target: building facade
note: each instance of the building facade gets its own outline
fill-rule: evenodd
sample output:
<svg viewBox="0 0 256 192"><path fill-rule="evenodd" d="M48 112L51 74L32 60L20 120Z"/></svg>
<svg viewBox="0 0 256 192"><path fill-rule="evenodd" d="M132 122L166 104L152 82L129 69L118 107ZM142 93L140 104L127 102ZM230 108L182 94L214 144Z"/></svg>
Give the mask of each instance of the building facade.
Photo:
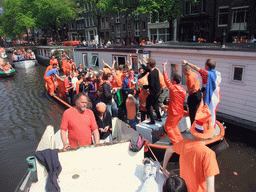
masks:
<svg viewBox="0 0 256 192"><path fill-rule="evenodd" d="M251 39L252 35L256 34L256 0L249 0L239 1L235 0L231 1L205 0L198 0L192 4L188 2L184 3L183 13L184 17L179 19L178 26L178 37L177 37L179 41L196 41L200 38L203 38L207 42L222 42L225 36L226 42L236 42L242 39Z"/></svg>

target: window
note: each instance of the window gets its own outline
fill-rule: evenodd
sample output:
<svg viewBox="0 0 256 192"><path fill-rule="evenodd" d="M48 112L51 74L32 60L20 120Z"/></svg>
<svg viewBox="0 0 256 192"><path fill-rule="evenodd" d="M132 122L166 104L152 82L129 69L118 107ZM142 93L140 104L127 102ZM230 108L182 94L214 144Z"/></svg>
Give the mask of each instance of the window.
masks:
<svg viewBox="0 0 256 192"><path fill-rule="evenodd" d="M119 11L116 17L116 23L120 23L120 14Z"/></svg>
<svg viewBox="0 0 256 192"><path fill-rule="evenodd" d="M157 12L154 12L150 14L150 23L155 23L159 21L159 17Z"/></svg>
<svg viewBox="0 0 256 192"><path fill-rule="evenodd" d="M105 20L105 28L109 28L110 27L108 17L106 17Z"/></svg>
<svg viewBox="0 0 256 192"><path fill-rule="evenodd" d="M123 24L123 32L127 31L126 30L126 26L127 25Z"/></svg>
<svg viewBox="0 0 256 192"><path fill-rule="evenodd" d="M207 8L206 1L207 0L202 0L202 12L205 13L206 11L206 6Z"/></svg>
<svg viewBox="0 0 256 192"><path fill-rule="evenodd" d="M121 35L121 29L120 25L117 25L116 28L116 37L120 37Z"/></svg>
<svg viewBox="0 0 256 192"><path fill-rule="evenodd" d="M142 30L145 31L146 29L146 22L142 22Z"/></svg>
<svg viewBox="0 0 256 192"><path fill-rule="evenodd" d="M121 65L125 65L126 63L126 56L113 55L112 59L115 60L116 60L115 67Z"/></svg>
<svg viewBox="0 0 256 192"><path fill-rule="evenodd" d="M140 23L138 22L136 23L135 24L135 36L140 36Z"/></svg>
<svg viewBox="0 0 256 192"><path fill-rule="evenodd" d="M139 20L140 18L139 17L139 13L138 13L134 14L134 16L135 20Z"/></svg>
<svg viewBox="0 0 256 192"><path fill-rule="evenodd" d="M83 67L84 65L86 69L88 66L87 54L85 53L82 54L83 58Z"/></svg>
<svg viewBox="0 0 256 192"><path fill-rule="evenodd" d="M90 60L90 65L99 67L98 54L92 54L91 61Z"/></svg>
<svg viewBox="0 0 256 192"><path fill-rule="evenodd" d="M232 65L232 82L240 83L244 83L244 76L245 66L241 65Z"/></svg>
<svg viewBox="0 0 256 192"><path fill-rule="evenodd" d="M189 15L190 13L190 6L189 2L185 2L184 5L184 15Z"/></svg>
<svg viewBox="0 0 256 192"><path fill-rule="evenodd" d="M180 84L182 85L186 85L186 75L183 74L185 73L183 73L185 65L182 65L182 69L181 82Z"/></svg>
<svg viewBox="0 0 256 192"><path fill-rule="evenodd" d="M232 8L232 19L231 30L246 30L247 28L247 23L248 15L247 17L248 11L248 6L244 7L240 7Z"/></svg>
<svg viewBox="0 0 256 192"><path fill-rule="evenodd" d="M196 1L192 3L190 7L190 12L192 15L195 14L199 14L200 12L200 1L198 1L194 0Z"/></svg>
<svg viewBox="0 0 256 192"><path fill-rule="evenodd" d="M218 16L218 26L227 26L228 22L228 20L229 8L227 7L219 7Z"/></svg>
<svg viewBox="0 0 256 192"><path fill-rule="evenodd" d="M139 67L139 64L137 60L139 58L136 56L132 56L132 68L136 74L137 73L140 71L138 71Z"/></svg>
<svg viewBox="0 0 256 192"><path fill-rule="evenodd" d="M246 7L242 8L233 8L233 10L232 23L243 23L247 22L247 16L246 16L248 9L249 8Z"/></svg>
<svg viewBox="0 0 256 192"><path fill-rule="evenodd" d="M101 18L101 29L104 29L105 27L105 18Z"/></svg>

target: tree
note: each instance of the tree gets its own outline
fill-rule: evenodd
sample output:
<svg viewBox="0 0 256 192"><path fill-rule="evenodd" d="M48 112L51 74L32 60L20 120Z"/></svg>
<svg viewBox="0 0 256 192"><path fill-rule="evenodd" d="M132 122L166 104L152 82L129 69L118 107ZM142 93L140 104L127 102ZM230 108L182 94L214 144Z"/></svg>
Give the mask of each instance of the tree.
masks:
<svg viewBox="0 0 256 192"><path fill-rule="evenodd" d="M2 29L1 27L2 32L11 37L20 36L25 33L28 33L27 30L36 27L35 20L32 9L33 5L33 0L6 0L2 0L1 2L3 10L3 14L1 17L1 21Z"/></svg>
<svg viewBox="0 0 256 192"><path fill-rule="evenodd" d="M61 39L58 32L58 28L62 26L62 24L71 21L78 14L80 10L76 3L76 1L72 0L1 0L0 3L3 7L3 15L1 16L2 28L3 31L10 36L14 37L17 35L19 36L27 32L27 29L31 29L40 28L46 30L46 31L51 30L56 32L58 40Z"/></svg>
<svg viewBox="0 0 256 192"><path fill-rule="evenodd" d="M34 0L34 6L35 4L34 10L36 14L36 22L37 26L44 29L45 31L50 30L54 31L57 35L57 41L61 40L60 39L58 28L62 26L63 23L67 23L76 17L76 16L79 12L79 8L76 3L76 1L70 0Z"/></svg>

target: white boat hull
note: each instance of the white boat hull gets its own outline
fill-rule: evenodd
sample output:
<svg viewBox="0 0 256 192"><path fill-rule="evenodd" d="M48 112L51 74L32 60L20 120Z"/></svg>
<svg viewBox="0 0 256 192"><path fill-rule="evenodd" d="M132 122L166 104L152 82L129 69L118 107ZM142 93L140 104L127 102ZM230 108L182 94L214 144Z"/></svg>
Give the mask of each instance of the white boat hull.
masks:
<svg viewBox="0 0 256 192"><path fill-rule="evenodd" d="M36 60L23 60L25 61L21 61L13 62L14 67L17 68L27 68L25 69L30 68L34 66L35 66L36 62Z"/></svg>
<svg viewBox="0 0 256 192"><path fill-rule="evenodd" d="M113 126L113 137L115 141L112 143L103 144L96 146L94 145L81 147L78 149L65 152L59 152L58 155L59 160L62 167L62 170L58 178L58 183L62 192L68 192L72 191L81 192L85 191L96 192L104 192L108 191L117 192L124 191L135 192L140 191L143 183L142 179L144 170L144 166L142 162L144 158L144 151L143 147L139 152L133 152L129 150L129 139L139 134L131 128L128 127L125 123L115 117L112 124ZM42 166L36 159L36 165L37 171L35 172L37 176L36 182L30 183L29 185L29 178L33 172L29 173L25 178L21 184L16 190L16 192L25 191L28 187L30 192L44 192L48 174L44 166ZM45 131L39 144L36 151L40 151L46 149L62 149L63 147L60 135L60 131L54 134L54 130L52 126L48 126ZM165 180L165 175L160 171L156 179L158 185L159 191L162 191L162 187Z"/></svg>
<svg viewBox="0 0 256 192"><path fill-rule="evenodd" d="M4 59L5 58L7 58L7 56L5 52L4 53L0 53L0 57Z"/></svg>

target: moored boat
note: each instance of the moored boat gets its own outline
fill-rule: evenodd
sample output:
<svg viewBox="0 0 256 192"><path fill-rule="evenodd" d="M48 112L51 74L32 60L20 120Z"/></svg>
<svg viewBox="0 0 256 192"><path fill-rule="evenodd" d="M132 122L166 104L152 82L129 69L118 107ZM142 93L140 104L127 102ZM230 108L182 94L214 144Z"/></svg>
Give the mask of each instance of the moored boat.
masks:
<svg viewBox="0 0 256 192"><path fill-rule="evenodd" d="M15 73L15 69L11 68L13 69L9 69L8 71L0 71L0 75L1 79L3 77L10 77L14 75Z"/></svg>
<svg viewBox="0 0 256 192"><path fill-rule="evenodd" d="M4 59L5 58L7 58L7 56L6 52L4 48L0 48L0 57Z"/></svg>
<svg viewBox="0 0 256 192"><path fill-rule="evenodd" d="M138 152L132 152L129 148L131 138L139 136L137 132L127 126L120 120L114 117L113 122L113 135L114 141L110 143L86 146L83 146L77 149L71 149L68 151L61 151L63 147L59 131L54 134L54 130L52 126L47 127L37 148L36 151L41 151L47 149L59 149L58 154L58 158L61 165L62 169L58 178L58 184L62 192L63 191L96 191L132 191L139 191L142 186L143 182L142 178L144 169L143 161L144 157L144 151L143 149ZM44 166L43 166L36 160L35 164L36 168L36 173L32 164L31 170L25 176L15 191L27 191L34 192L45 191L48 174ZM165 179L165 177L160 170L156 180L160 191L162 191L162 187Z"/></svg>
<svg viewBox="0 0 256 192"><path fill-rule="evenodd" d="M13 64L15 68L26 68L24 69L30 68L36 65L36 60L24 60L22 61L13 61Z"/></svg>

